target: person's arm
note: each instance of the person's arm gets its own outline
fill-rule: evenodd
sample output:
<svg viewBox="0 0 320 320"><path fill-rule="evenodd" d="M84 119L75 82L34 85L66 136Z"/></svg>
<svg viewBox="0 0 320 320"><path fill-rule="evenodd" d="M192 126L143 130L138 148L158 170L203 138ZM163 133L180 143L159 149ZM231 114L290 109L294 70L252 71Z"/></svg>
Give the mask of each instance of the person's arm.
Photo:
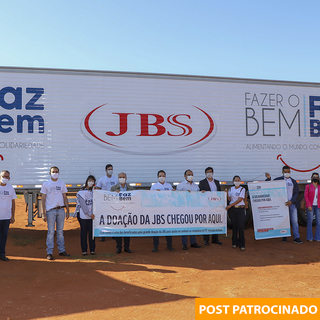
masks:
<svg viewBox="0 0 320 320"><path fill-rule="evenodd" d="M292 198L285 204L288 206L289 206L293 203L297 204L297 199L299 195L299 187L297 183L297 182L292 180L294 186L293 191Z"/></svg>
<svg viewBox="0 0 320 320"><path fill-rule="evenodd" d="M63 198L64 204L66 208L66 219L70 218L69 217L69 208L68 199L66 193L63 193Z"/></svg>
<svg viewBox="0 0 320 320"><path fill-rule="evenodd" d="M11 216L10 223L14 223L15 221L15 199L12 199L12 212Z"/></svg>
<svg viewBox="0 0 320 320"><path fill-rule="evenodd" d="M229 204L226 208L226 210L230 209L231 207L236 205L241 202L244 198L240 197L238 197L238 200L237 200L231 204Z"/></svg>
<svg viewBox="0 0 320 320"><path fill-rule="evenodd" d="M42 211L43 211L42 216L43 221L45 222L47 221L46 210L46 205L45 207L46 199L46 194L41 193L41 197Z"/></svg>
<svg viewBox="0 0 320 320"><path fill-rule="evenodd" d="M308 185L306 185L304 194L304 198L306 203L306 207L307 207L309 211L312 211L312 206L309 199L310 186Z"/></svg>

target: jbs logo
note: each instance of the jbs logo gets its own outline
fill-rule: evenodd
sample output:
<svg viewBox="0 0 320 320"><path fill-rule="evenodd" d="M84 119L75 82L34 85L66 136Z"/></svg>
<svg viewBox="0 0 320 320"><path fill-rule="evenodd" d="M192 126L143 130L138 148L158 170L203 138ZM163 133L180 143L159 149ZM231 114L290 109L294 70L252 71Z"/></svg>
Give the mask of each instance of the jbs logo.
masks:
<svg viewBox="0 0 320 320"><path fill-rule="evenodd" d="M208 200L213 202L217 202L221 201L221 198L216 196L212 196L207 198L209 199Z"/></svg>
<svg viewBox="0 0 320 320"><path fill-rule="evenodd" d="M38 124L38 133L44 133L44 120L42 116L38 115L18 115L14 116L7 114L0 114L0 133L10 133L13 129L16 124L16 133L23 133L24 123L29 133L34 133L34 125L36 121ZM23 110L23 91L21 87L14 88L9 86L1 89L0 92L0 107L6 110ZM27 102L24 106L25 110L32 111L44 110L44 105L38 102L38 101L44 93L44 88L26 88L25 90L27 98Z"/></svg>
<svg viewBox="0 0 320 320"><path fill-rule="evenodd" d="M82 130L85 136L101 146L111 148L118 151L134 154L166 154L179 151L184 151L192 147L197 147L209 141L213 136L215 129L214 121L208 113L202 109L196 106L192 106L180 108L177 111L173 108L167 108L160 112L141 112L147 108L132 112L133 107L123 107L121 111L119 107L114 107L104 104L94 109L86 115L82 124Z"/></svg>

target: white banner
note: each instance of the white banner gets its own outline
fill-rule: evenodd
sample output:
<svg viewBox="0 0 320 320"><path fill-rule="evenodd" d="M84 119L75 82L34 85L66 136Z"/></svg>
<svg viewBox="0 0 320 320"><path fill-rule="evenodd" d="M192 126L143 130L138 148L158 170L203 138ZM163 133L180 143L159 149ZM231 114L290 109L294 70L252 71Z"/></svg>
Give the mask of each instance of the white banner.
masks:
<svg viewBox="0 0 320 320"><path fill-rule="evenodd" d="M284 180L279 180L275 181L255 182L247 183L250 195L252 210L254 226L255 239L264 239L281 237L286 236L290 236L290 229L289 208L284 203L288 201L287 195L286 184Z"/></svg>
<svg viewBox="0 0 320 320"><path fill-rule="evenodd" d="M172 191L162 192L145 190L133 191L127 191L118 193L99 190L95 190L94 193L93 213L95 214L94 225L94 237L147 236L189 235L208 234L227 234L226 199L226 192L184 192Z"/></svg>

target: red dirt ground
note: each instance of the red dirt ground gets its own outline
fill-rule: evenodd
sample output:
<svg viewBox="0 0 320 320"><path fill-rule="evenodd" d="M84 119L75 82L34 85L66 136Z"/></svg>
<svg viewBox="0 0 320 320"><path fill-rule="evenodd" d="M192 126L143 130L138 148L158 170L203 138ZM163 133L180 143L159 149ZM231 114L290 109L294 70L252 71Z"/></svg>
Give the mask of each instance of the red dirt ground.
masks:
<svg viewBox="0 0 320 320"><path fill-rule="evenodd" d="M24 227L27 223L27 215L23 198L20 196L17 202L16 222L10 228L6 252L11 261L7 262L0 261L1 276L0 281L0 319L125 319L194 319L194 297L216 298L250 298L254 297L269 298L285 297L290 298L320 298L319 280L320 270L320 243L305 241L306 228L300 227L301 238L305 243L301 245L294 244L291 237L287 244L282 243L280 239L254 240L252 227L246 228L246 252L231 249L231 231L228 229L228 236L219 236L224 245L220 246L214 244L199 249L191 248L187 251L182 251L180 237L174 237L173 244L177 251L169 252L166 248L164 238L160 238L159 253L152 253L152 238L131 238L132 254L124 253L115 255L115 241L109 238L103 243L97 240L96 256L81 257L79 226L76 218L71 218L65 222L65 234L66 250L72 257L59 257L56 248L54 253L55 261L46 261L46 224L38 217L34 223L35 227ZM197 236L198 243L203 245L202 236Z"/></svg>

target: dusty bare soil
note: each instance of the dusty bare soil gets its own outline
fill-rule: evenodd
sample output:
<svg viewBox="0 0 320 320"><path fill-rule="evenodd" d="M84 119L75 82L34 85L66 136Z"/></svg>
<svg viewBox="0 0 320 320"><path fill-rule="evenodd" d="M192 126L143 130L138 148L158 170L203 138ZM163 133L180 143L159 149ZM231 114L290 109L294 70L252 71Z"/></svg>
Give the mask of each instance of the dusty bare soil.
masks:
<svg viewBox="0 0 320 320"><path fill-rule="evenodd" d="M159 253L152 253L152 238L131 238L132 254L125 253L115 254L115 241L111 239L101 242L97 239L97 255L84 258L81 254L79 228L78 222L74 217L67 220L65 226L66 250L72 257L59 257L56 248L54 253L55 261L46 261L46 224L38 217L34 222L35 227L26 227L27 221L24 201L21 196L17 202L16 222L10 228L6 251L10 261L6 262L0 261L0 319L92 319L194 319L194 297L222 298L279 297L293 298L306 297L320 298L319 278L320 274L320 243L306 241L306 228L300 227L301 238L305 243L301 245L294 244L291 239L286 244L277 239L255 241L252 227L246 228L246 251L242 252L231 248L231 229L227 237L220 236L223 246L214 244L199 249L191 248L187 251L181 250L181 237L174 237L173 244L177 251L171 253L166 249L165 238L160 238ZM198 243L203 245L202 236L197 236Z"/></svg>

